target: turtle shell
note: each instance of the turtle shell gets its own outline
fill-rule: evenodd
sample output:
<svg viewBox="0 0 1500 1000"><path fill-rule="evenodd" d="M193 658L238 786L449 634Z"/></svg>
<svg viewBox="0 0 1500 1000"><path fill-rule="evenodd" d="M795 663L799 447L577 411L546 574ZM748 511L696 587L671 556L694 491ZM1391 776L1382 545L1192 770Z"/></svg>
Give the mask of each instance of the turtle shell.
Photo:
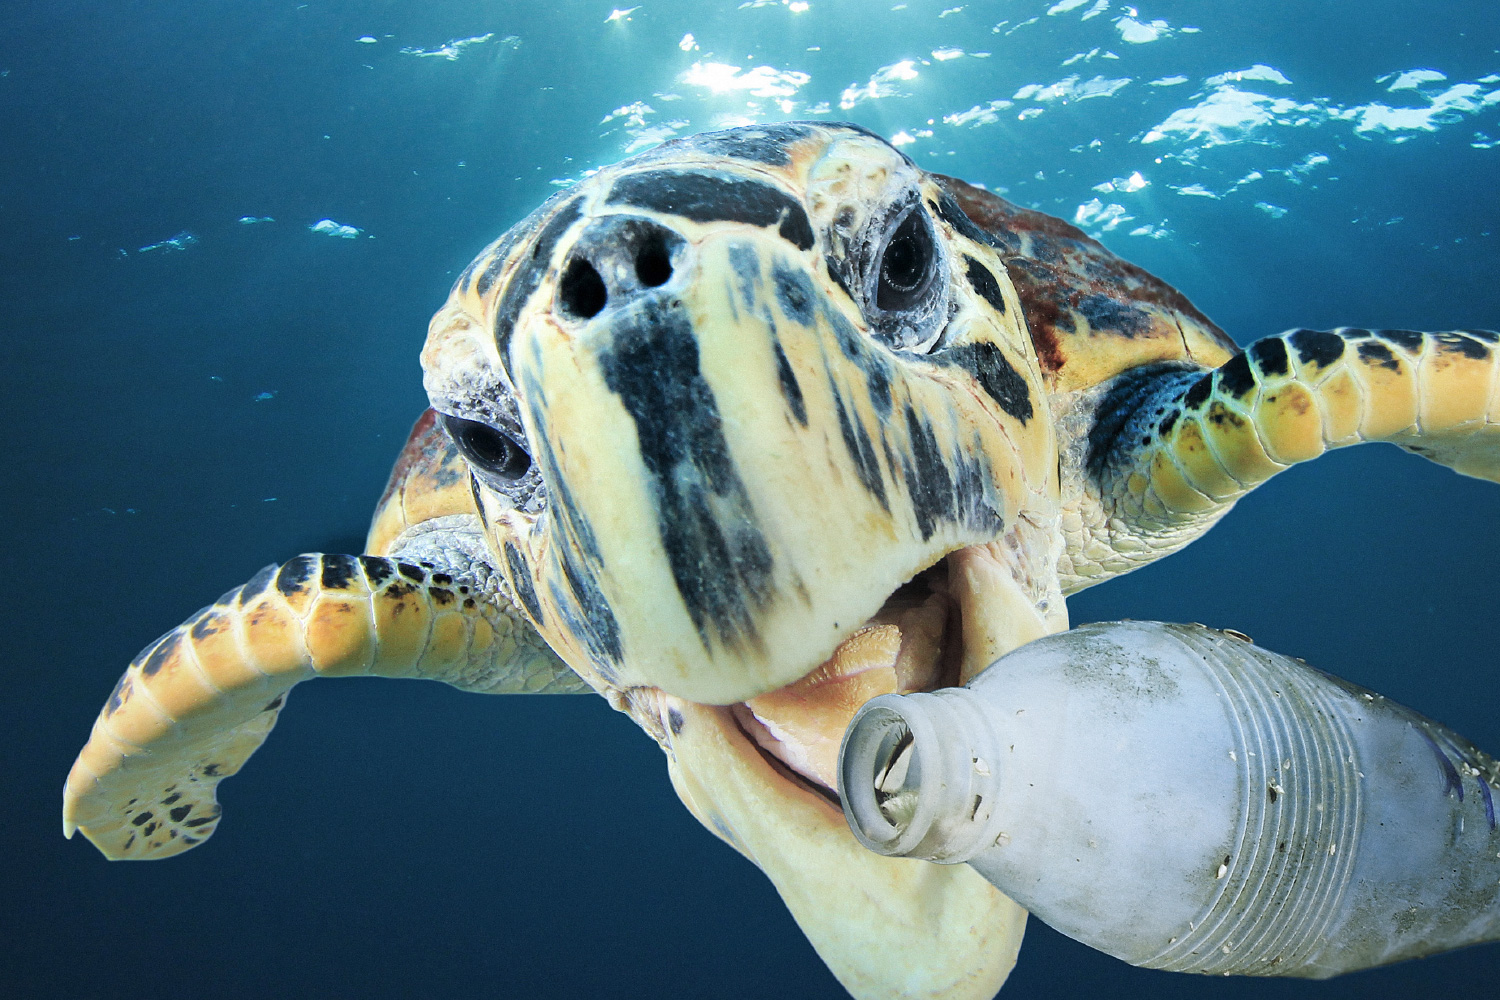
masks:
<svg viewBox="0 0 1500 1000"><path fill-rule="evenodd" d="M933 175L970 220L992 238L1001 251L1023 307L1035 353L1050 392L1063 392L1088 388L1138 365L1177 360L1216 368L1239 351L1233 340L1174 288L1143 269L1124 260L1074 226L1058 218L1014 204L986 190L949 176Z"/></svg>

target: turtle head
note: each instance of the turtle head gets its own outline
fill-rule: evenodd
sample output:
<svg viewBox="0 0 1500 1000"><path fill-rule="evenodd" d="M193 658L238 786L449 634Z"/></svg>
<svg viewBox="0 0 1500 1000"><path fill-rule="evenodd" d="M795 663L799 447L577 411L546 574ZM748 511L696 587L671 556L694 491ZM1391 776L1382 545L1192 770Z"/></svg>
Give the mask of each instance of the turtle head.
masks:
<svg viewBox="0 0 1500 1000"><path fill-rule="evenodd" d="M503 575L542 635L575 669L602 687L652 687L693 702L724 705L755 698L804 678L873 619L914 577L926 581L908 604L952 588L941 564L951 552L1012 544L1034 510L1055 509L1057 455L1041 379L1005 266L991 240L965 217L939 183L885 141L854 125L794 123L738 129L673 141L596 174L553 198L482 253L463 274L432 324L423 359L427 392L472 471L473 488Z"/></svg>

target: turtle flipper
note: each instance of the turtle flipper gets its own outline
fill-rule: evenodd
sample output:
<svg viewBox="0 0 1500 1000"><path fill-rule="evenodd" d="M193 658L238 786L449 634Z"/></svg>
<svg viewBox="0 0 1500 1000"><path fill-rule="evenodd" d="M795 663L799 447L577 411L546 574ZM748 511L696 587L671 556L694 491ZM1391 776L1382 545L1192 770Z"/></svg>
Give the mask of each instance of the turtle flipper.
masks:
<svg viewBox="0 0 1500 1000"><path fill-rule="evenodd" d="M1338 447L1372 441L1389 442L1470 476L1500 482L1500 334L1481 330L1434 332L1340 328L1332 331L1298 330L1262 339L1215 370L1171 362L1132 369L1080 396L1067 416L1073 443L1063 474L1072 485L1063 574L1065 591L1073 592L1172 552L1205 531L1240 497L1284 469Z"/></svg>
<svg viewBox="0 0 1500 1000"><path fill-rule="evenodd" d="M569 692L587 690L502 596L486 587L481 566L446 574L442 567L380 557L310 554L264 570L143 650L119 679L65 783L63 817L65 836L79 829L110 859L149 859L170 856L199 844L216 828L220 812L215 793L218 782L236 772L269 734L291 686L313 677L369 675L434 679L484 693Z"/></svg>

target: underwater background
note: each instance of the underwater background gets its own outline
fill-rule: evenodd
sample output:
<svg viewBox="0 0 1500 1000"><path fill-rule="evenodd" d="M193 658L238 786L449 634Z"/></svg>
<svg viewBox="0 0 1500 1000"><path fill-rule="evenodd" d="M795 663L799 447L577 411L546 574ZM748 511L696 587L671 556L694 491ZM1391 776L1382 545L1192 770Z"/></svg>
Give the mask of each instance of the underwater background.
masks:
<svg viewBox="0 0 1500 1000"><path fill-rule="evenodd" d="M956 175L1073 222L1182 290L1241 343L1292 327L1500 328L1500 20L1493 0L1197 3L1105 0L652 2L620 10L605 2L61 2L0 7L0 415L5 429L0 552L0 721L0 994L9 997L837 997L843 995L758 871L694 822L670 790L660 750L598 697L482 698L435 685L360 679L300 686L268 744L220 791L227 818L209 844L163 863L109 864L85 840L60 837L61 783L117 673L145 643L266 564L305 551L357 551L393 459L425 401L416 359L429 317L472 255L560 186L674 134L790 118L851 119L890 137L922 167ZM1406 703L1499 752L1500 490L1387 447L1342 450L1274 479L1186 552L1072 599L1073 622L1129 617L1226 626ZM1005 996L1302 997L1492 996L1500 977L1500 945L1317 983L1180 976L1133 969L1032 923Z"/></svg>

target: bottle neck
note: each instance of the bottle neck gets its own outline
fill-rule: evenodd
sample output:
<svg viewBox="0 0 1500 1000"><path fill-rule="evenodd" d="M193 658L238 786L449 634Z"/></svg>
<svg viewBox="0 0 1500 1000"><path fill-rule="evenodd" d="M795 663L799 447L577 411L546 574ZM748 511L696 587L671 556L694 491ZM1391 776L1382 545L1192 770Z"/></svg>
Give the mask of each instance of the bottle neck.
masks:
<svg viewBox="0 0 1500 1000"><path fill-rule="evenodd" d="M979 696L964 687L924 694L882 695L862 706L847 730L841 755L840 787L852 831L863 846L882 855L911 857L947 864L962 863L994 845L1004 819L999 809L1001 739Z"/></svg>

